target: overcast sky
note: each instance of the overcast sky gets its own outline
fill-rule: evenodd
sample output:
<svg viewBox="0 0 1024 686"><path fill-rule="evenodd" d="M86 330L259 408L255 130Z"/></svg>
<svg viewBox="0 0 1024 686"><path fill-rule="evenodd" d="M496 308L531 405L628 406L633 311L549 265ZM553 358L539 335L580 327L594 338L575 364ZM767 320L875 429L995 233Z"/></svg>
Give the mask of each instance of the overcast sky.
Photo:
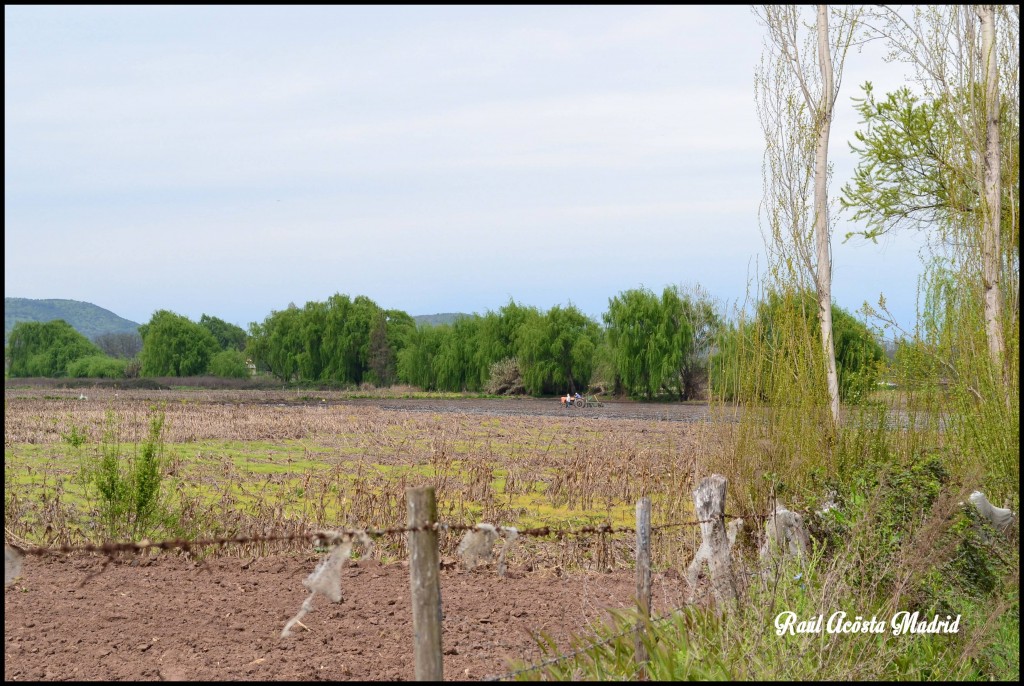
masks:
<svg viewBox="0 0 1024 686"><path fill-rule="evenodd" d="M699 284L725 303L742 302L765 263L758 211L762 196L763 137L755 109L753 85L764 33L748 6L596 6L5 7L5 296L86 300L142 324L161 308L198 320L203 312L245 327L279 309L339 293L368 296L381 306L418 314L496 310L511 300L543 309L571 303L599 321L611 297L629 288ZM883 294L904 327L913 323L922 236L907 233L879 244L840 241L850 226L841 220L833 242L834 302L852 311ZM866 79L883 91L902 82L902 73L868 50L849 56L831 141L836 194L854 167L846 145L858 124L849 99Z"/></svg>

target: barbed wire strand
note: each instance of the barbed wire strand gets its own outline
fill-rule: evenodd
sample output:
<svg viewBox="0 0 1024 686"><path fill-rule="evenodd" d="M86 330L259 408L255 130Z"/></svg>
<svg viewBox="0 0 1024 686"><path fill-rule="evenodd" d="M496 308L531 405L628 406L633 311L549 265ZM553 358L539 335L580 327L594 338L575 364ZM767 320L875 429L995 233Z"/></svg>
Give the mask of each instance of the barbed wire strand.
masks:
<svg viewBox="0 0 1024 686"><path fill-rule="evenodd" d="M404 527L328 530L322 529L290 534L250 535L204 539L171 539L155 542L145 539L138 542L106 542L99 544L63 545L56 547L18 545L5 541L5 545L23 555L41 556L79 552L103 553L107 557L100 569L87 575L79 587L106 570L117 552L140 552L152 549L170 550L181 549L187 552L193 548L220 547L227 545L310 540L316 545L334 545L367 536L374 537L434 530L440 533L481 530L482 526L434 522L418 526ZM638 631L642 627L634 625L612 635L581 647L569 653L559 655L505 674L487 676L483 680L492 681L506 680L574 658ZM558 537L626 533L635 533L635 529L614 526L606 523L570 529L554 528L546 526L515 530L518 535L541 537L554 536ZM743 516L725 514L717 518L669 523L651 527L652 533L675 527L694 526L728 518L743 518ZM647 625L651 627L675 616L683 607L677 607L657 618L650 619ZM746 515L749 519L766 518L771 515Z"/></svg>
<svg viewBox="0 0 1024 686"><path fill-rule="evenodd" d="M231 544L246 544L276 542L290 542L306 539L319 540L329 544L350 540L354 537L364 535L375 537L432 530L445 533L480 530L480 525L452 524L439 522L413 527L402 527L330 530L322 529L290 534L249 535L204 539L171 539L154 542L147 539L137 542L119 542L89 543L76 545L66 544L54 547L33 545L25 546L23 542L6 544L23 554L37 556L78 552L96 552L110 556L119 552L140 552L151 549L171 550L178 549L189 551L193 548L220 547ZM557 528L550 525L516 530L519 536L545 537L552 536L559 538L592 534L635 534L635 529L603 523L575 528ZM694 520L669 523L650 527L653 534L667 529L686 526L695 526L716 520ZM725 514L724 519L765 519L771 516L754 514L744 516Z"/></svg>

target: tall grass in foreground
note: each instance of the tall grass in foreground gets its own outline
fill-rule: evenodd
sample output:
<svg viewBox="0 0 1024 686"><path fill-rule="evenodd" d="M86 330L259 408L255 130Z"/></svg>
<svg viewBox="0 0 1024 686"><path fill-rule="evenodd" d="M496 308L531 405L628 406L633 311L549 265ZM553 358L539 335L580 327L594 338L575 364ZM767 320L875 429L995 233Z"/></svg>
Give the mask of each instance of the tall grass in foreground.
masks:
<svg viewBox="0 0 1024 686"><path fill-rule="evenodd" d="M999 506L1019 508L1019 326L1009 326L1008 347L1012 360L1004 371L991 369L970 288L929 296L919 335L903 343L893 370L901 391L877 394L867 402L843 408L843 421L833 426L828 410L820 342L816 339L813 320L794 307L781 307L771 323L741 321L717 361L720 385L745 408L726 440L701 455L695 474L720 473L729 479L727 511L749 514L771 511L778 503L807 513L814 549L808 558L762 569L750 544L733 552L743 592L735 607L715 607L700 601L647 628L648 674L653 679L803 680L840 679L873 680L1019 679L1019 539L992 531L966 502L971 491L982 490ZM588 649L595 637L580 637L576 645L559 647L540 636L537 641L548 658L584 647L578 655L523 674L526 679L637 679L632 632L638 617L621 613L597 634L610 640ZM819 632L777 635L776 618L785 610L805 621L846 611L849 620L877 618L885 627L881 633L830 633L824 624ZM923 619L960 617L957 634L893 634L889 621L900 612L917 613ZM800 300L799 290L783 285L771 297ZM831 493L840 507L819 515L819 504Z"/></svg>
<svg viewBox="0 0 1024 686"><path fill-rule="evenodd" d="M1019 677L1019 549L1014 536L999 535L980 520L973 509L960 503L971 487L945 467L941 448L927 439L936 437L932 430L895 430L886 426L885 413L864 412L853 425L837 432L835 475L814 485L838 488L840 508L807 518L815 545L809 558L770 566L758 577L760 566L748 545L733 559L743 593L737 605L718 609L701 600L650 626L646 634L650 679L777 680L905 680L987 679L1014 680ZM635 614L620 614L594 636L581 636L574 645L557 646L539 637L545 658L556 657L605 637L624 635L538 671L525 672L523 678L631 680L638 676L631 628L638 620ZM776 619L782 611L791 611L802 621L846 611L848 620L877 618L886 628L878 634L816 633L777 636ZM922 619L960 617L958 634L893 635L889 622L900 612L918 612ZM817 500L814 490L801 499L802 491L782 487L788 506L801 509ZM751 489L735 489L743 498Z"/></svg>
<svg viewBox="0 0 1024 686"><path fill-rule="evenodd" d="M892 372L901 390L845 409L842 423L833 427L827 411L820 348L808 319L783 306L774 321L741 326L723 368L745 410L728 440L698 463L697 474L722 473L729 479L732 512L768 512L778 503L812 513L831 491L840 504L826 515L809 517L815 549L808 560L793 560L749 584L736 607L712 608L700 603L651 628L647 635L650 677L660 679L856 679L860 680L1019 679L1019 537L993 532L965 502L973 490L982 490L997 504L1019 510L1019 322L1015 311L1006 316L1006 367L994 369L987 352L978 290L969 278L934 269L925 281L925 301L916 335L903 339ZM638 675L631 635L622 637L527 677L633 679ZM783 610L806 620L845 611L849 617L878 618L886 628L878 634L813 633L777 636L775 620ZM892 634L889 621L900 612L918 613L922 619L960 617L957 634ZM603 633L614 637L637 619L620 615ZM757 567L747 547L737 566ZM774 297L793 298L796 290L782 285ZM541 641L551 655L558 649Z"/></svg>

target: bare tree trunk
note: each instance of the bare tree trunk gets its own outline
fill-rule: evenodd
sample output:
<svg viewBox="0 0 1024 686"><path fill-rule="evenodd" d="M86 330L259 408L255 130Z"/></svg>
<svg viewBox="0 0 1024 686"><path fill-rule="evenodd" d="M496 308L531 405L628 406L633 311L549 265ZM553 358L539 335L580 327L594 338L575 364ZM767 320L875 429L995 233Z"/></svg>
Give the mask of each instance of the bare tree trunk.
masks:
<svg viewBox="0 0 1024 686"><path fill-rule="evenodd" d="M802 275L797 275L795 269L803 270L814 279L826 386L832 425L837 426L840 420L839 389L832 316L831 227L828 209L829 143L832 118L846 54L852 43L862 10L853 6L836 9L825 5L815 6L814 32L803 31L810 26L801 17L801 5L765 5L755 10L767 28L771 49L759 82L759 108L768 144L767 151L770 192L767 202L770 207L775 247L789 272L802 284ZM806 197L813 176L813 200ZM830 28L829 13L836 15L836 25ZM803 102L802 108L797 100L801 94Z"/></svg>
<svg viewBox="0 0 1024 686"><path fill-rule="evenodd" d="M996 65L995 8L991 5L979 5L977 11L981 23L982 45L982 62L986 92L985 98L986 118L984 189L982 236L982 280L984 292L984 315L989 354L994 367L1004 375L1004 343L1002 329L1002 295L1000 289L1000 253L1001 189L998 70Z"/></svg>
<svg viewBox="0 0 1024 686"><path fill-rule="evenodd" d="M817 35L818 61L822 79L822 99L817 113L819 118L815 159L815 235L817 260L816 271L816 285L822 343L826 366L827 385L833 424L839 424L839 394L832 324L830 234L828 222L827 203L828 146L834 107L834 97L833 76L828 37L828 11L826 5L817 5Z"/></svg>

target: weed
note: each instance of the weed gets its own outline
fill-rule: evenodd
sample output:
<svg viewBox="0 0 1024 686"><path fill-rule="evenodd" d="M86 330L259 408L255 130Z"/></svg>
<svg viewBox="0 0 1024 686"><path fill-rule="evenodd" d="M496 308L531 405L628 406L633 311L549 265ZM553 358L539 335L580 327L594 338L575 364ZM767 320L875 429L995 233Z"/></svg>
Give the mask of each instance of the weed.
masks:
<svg viewBox="0 0 1024 686"><path fill-rule="evenodd" d="M89 437L87 430L72 423L69 430L66 432L61 434L61 439L66 443L74 448L79 448L87 442Z"/></svg>
<svg viewBox="0 0 1024 686"><path fill-rule="evenodd" d="M94 499L101 532L108 539L130 537L136 540L167 531L174 518L166 511L162 490L165 477L165 466L162 434L165 420L163 414L159 413L150 418L148 435L132 456L125 456L122 449L120 424L113 412L107 410L103 435L98 455L84 457L79 475L86 486L86 494Z"/></svg>

